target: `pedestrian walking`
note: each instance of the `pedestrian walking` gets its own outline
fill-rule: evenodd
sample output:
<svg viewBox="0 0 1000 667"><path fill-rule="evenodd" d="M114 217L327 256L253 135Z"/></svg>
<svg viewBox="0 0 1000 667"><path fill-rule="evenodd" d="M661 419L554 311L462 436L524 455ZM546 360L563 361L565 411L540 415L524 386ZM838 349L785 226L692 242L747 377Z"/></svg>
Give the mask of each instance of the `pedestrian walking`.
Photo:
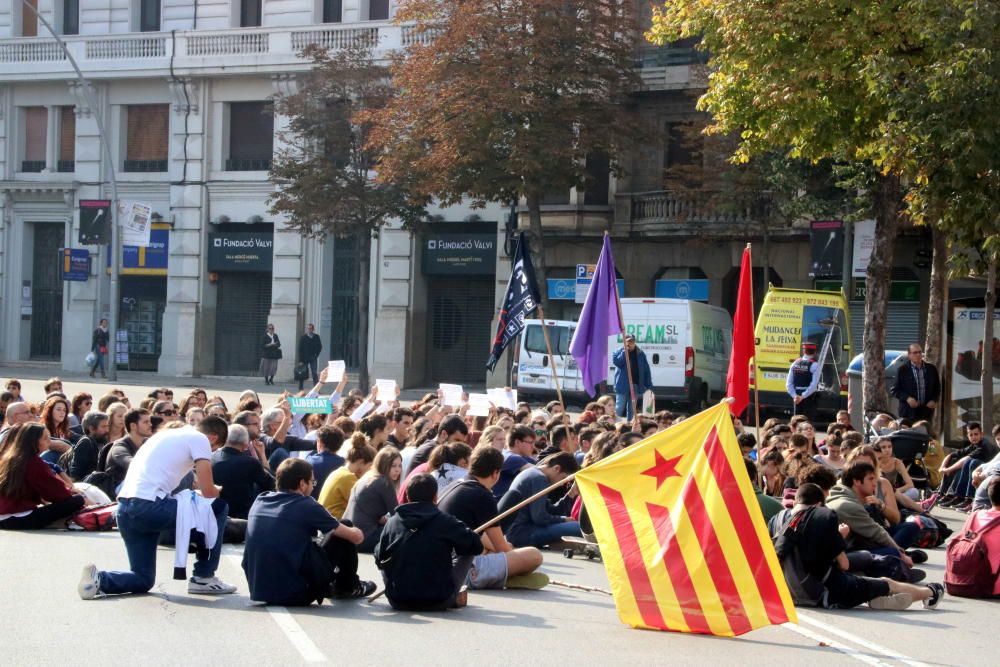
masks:
<svg viewBox="0 0 1000 667"><path fill-rule="evenodd" d="M265 383L272 386L274 383L273 379L277 371L278 362L282 357L281 345L279 337L275 332L275 328L273 324L268 324L261 343L261 352L260 373L265 379Z"/></svg>
<svg viewBox="0 0 1000 667"><path fill-rule="evenodd" d="M306 327L306 333L300 338L298 346L298 354L300 363L307 366L311 375L314 384L319 384L319 378L317 364L317 360L323 348L321 338L316 334L314 325L310 323ZM303 388L303 379L299 379L299 390Z"/></svg>
<svg viewBox="0 0 1000 667"><path fill-rule="evenodd" d="M109 339L108 324L108 319L101 319L97 328L93 331L92 336L91 352L95 355L95 360L90 371L90 377L95 377L95 373L99 368L102 378L106 378L105 367L105 360L108 350Z"/></svg>

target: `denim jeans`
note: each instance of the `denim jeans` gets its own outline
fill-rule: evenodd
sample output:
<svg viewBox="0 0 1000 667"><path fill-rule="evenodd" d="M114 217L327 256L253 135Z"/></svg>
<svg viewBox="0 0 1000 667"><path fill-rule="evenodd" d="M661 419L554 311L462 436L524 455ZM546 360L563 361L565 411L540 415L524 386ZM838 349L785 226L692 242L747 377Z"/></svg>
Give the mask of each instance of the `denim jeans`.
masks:
<svg viewBox="0 0 1000 667"><path fill-rule="evenodd" d="M517 547L535 546L539 547L559 541L565 536L573 536L578 537L582 536L579 522L574 521L551 524L546 526L527 526L523 525L511 531L507 537L511 544Z"/></svg>
<svg viewBox="0 0 1000 667"><path fill-rule="evenodd" d="M154 501L131 498L120 499L118 510L118 529L125 543L131 571L103 571L98 573L100 592L109 594L130 593L146 593L154 586L155 578L157 543L161 532L174 530L176 524L177 500L168 497ZM218 522L218 539L210 552L208 560L196 560L193 570L194 577L209 578L214 576L220 561L223 537L228 508L222 498L216 498L212 505L213 511ZM176 548L186 548L185 544Z"/></svg>
<svg viewBox="0 0 1000 667"><path fill-rule="evenodd" d="M95 349L94 351L95 357L95 363L93 369L95 372L99 370L102 375L105 373L105 360L106 354L102 354L99 350Z"/></svg>
<svg viewBox="0 0 1000 667"><path fill-rule="evenodd" d="M318 384L319 380L317 363L317 359L314 358L306 362L310 371L312 379L314 384Z"/></svg>
<svg viewBox="0 0 1000 667"><path fill-rule="evenodd" d="M624 417L630 422L633 418L633 407L630 393L622 394L618 393L616 396L616 415L620 417Z"/></svg>
<svg viewBox="0 0 1000 667"><path fill-rule="evenodd" d="M950 486L945 489L946 493L960 497L969 498L975 496L975 489L972 484L972 471L977 467L983 463L977 459L969 458L963 464L960 470L956 471L953 475Z"/></svg>

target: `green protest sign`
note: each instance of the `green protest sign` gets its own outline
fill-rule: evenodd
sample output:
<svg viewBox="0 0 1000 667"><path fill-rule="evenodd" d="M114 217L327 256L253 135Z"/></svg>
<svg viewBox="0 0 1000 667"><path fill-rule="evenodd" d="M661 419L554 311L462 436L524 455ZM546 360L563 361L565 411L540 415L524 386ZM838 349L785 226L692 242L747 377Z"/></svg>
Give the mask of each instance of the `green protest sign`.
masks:
<svg viewBox="0 0 1000 667"><path fill-rule="evenodd" d="M292 414L331 414L332 408L328 399L324 397L306 398L308 397L287 397Z"/></svg>

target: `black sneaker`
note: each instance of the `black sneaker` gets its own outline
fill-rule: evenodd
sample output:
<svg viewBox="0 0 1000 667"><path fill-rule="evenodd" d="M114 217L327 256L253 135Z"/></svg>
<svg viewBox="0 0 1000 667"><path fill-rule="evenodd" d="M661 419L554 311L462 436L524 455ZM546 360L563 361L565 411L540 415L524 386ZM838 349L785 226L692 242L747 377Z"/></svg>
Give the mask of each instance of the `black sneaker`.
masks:
<svg viewBox="0 0 1000 667"><path fill-rule="evenodd" d="M909 583L916 584L922 581L926 578L927 574L923 569L911 568L908 574Z"/></svg>
<svg viewBox="0 0 1000 667"><path fill-rule="evenodd" d="M925 563L928 559L928 555L925 551L918 549L912 549L905 552L911 559L915 564L920 564Z"/></svg>
<svg viewBox="0 0 1000 667"><path fill-rule="evenodd" d="M352 590L335 592L333 596L337 599L355 599L367 597L373 594L377 587L373 581L359 580L358 583Z"/></svg>
<svg viewBox="0 0 1000 667"><path fill-rule="evenodd" d="M945 593L945 589L943 585L939 583L931 583L926 586L932 591L932 596L923 600L923 606L928 609L936 609L938 606Z"/></svg>

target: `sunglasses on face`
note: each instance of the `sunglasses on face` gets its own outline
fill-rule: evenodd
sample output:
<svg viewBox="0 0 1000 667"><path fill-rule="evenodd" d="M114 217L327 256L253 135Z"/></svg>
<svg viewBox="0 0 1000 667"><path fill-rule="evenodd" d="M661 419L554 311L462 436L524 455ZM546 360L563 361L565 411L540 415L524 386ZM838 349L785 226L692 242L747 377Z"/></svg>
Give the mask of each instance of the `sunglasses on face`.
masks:
<svg viewBox="0 0 1000 667"><path fill-rule="evenodd" d="M178 411L173 410L169 410L167 411L162 411L157 413L158 415L165 416L174 416L178 415Z"/></svg>

